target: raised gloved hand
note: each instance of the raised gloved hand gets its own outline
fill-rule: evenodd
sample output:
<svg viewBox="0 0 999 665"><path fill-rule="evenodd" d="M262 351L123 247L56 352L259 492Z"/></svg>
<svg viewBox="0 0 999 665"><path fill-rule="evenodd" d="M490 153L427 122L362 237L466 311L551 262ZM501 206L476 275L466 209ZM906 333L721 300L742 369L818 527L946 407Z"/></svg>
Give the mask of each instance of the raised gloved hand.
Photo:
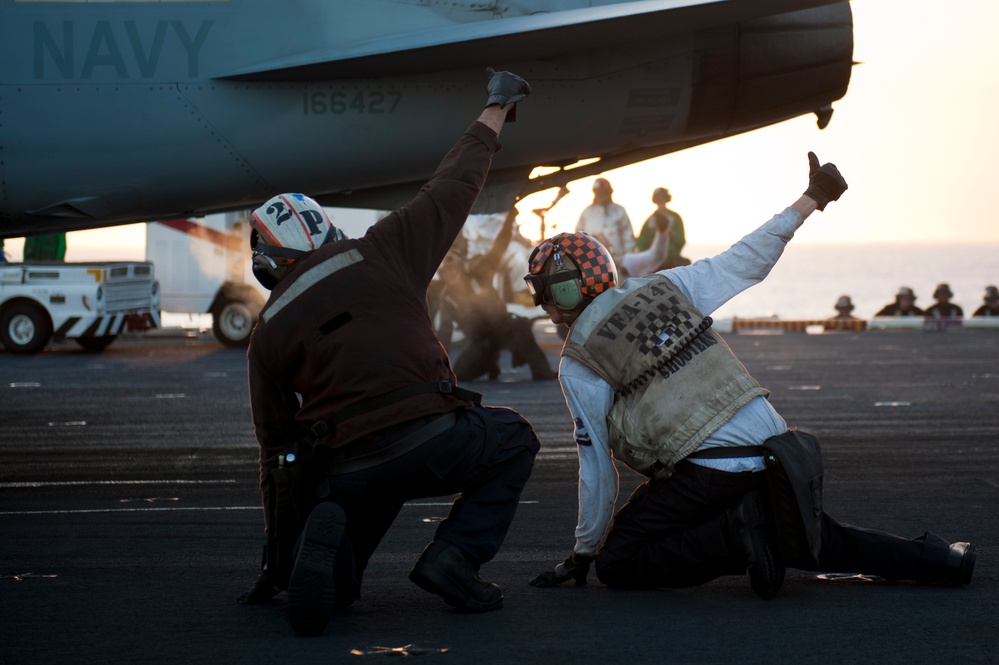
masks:
<svg viewBox="0 0 999 665"><path fill-rule="evenodd" d="M595 557L591 555L582 555L574 553L562 563L555 566L554 570L545 571L530 581L530 586L543 587L552 587L563 583L571 579L575 579L577 585L582 585L586 583L586 578L591 564Z"/></svg>
<svg viewBox="0 0 999 665"><path fill-rule="evenodd" d="M818 158L813 152L808 152L809 170L809 185L804 194L816 201L818 210L823 211L828 202L837 200L848 187L847 183L835 165L831 163L820 165Z"/></svg>
<svg viewBox="0 0 999 665"><path fill-rule="evenodd" d="M530 94L531 88L528 82L522 78L507 71L497 72L491 68L487 68L487 74L489 78L487 89L489 96L485 107L496 104L504 106L522 101ZM516 121L516 106L507 114L506 121L511 122Z"/></svg>

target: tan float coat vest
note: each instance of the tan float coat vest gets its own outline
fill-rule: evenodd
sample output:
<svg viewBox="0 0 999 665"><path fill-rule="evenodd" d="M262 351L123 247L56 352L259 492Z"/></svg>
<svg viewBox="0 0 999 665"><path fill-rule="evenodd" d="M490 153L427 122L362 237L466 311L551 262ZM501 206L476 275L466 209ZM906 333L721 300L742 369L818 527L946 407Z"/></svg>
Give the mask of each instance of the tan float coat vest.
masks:
<svg viewBox="0 0 999 665"><path fill-rule="evenodd" d="M725 342L710 329L711 319L700 314L669 279L657 275L628 281L596 298L573 324L562 354L576 359L607 381L615 391L615 402L607 418L611 447L616 457L643 475L660 478L672 475L675 464L697 448L710 435L753 398L770 395L750 375Z"/></svg>

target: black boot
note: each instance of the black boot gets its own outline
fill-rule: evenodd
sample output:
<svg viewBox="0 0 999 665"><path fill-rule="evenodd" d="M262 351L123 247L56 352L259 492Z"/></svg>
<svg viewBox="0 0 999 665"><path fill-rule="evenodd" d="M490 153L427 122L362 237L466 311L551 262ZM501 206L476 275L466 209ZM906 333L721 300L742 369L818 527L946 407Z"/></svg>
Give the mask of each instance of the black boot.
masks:
<svg viewBox="0 0 999 665"><path fill-rule="evenodd" d="M433 541L425 550L409 575L411 580L425 590L441 596L446 602L455 607L474 612L484 612L501 609L503 600L502 590L495 584L484 582L479 576L477 568L459 548L445 541Z"/></svg>
<svg viewBox="0 0 999 665"><path fill-rule="evenodd" d="M299 544L295 564L290 577L288 588L289 619L295 632L302 636L313 636L321 634L325 629L337 604L336 584L334 577L337 550L342 540L345 530L346 516L341 506L325 501L314 508L306 522Z"/></svg>
<svg viewBox="0 0 999 665"><path fill-rule="evenodd" d="M732 511L730 515L735 532L735 540L744 551L748 564L748 571L752 589L762 599L770 599L776 596L782 585L785 575L785 566L782 560L776 543L775 532L763 495L758 491L753 491L746 494L742 500Z"/></svg>

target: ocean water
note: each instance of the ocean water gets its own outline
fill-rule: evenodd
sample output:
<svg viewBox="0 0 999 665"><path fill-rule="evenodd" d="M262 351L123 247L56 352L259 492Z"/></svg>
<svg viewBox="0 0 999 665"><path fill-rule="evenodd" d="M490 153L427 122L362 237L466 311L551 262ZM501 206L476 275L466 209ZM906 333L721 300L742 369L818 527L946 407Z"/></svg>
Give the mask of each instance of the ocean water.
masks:
<svg viewBox="0 0 999 665"><path fill-rule="evenodd" d="M834 306L840 295L849 295L855 307L852 315L868 320L886 304L892 302L900 286L912 287L917 295L916 305L925 309L935 302L932 295L938 283L948 283L954 295L951 301L961 306L967 316L980 306L986 285L999 285L999 244L940 244L918 243L878 244L808 244L791 241L766 280L744 291L714 313L714 319L767 317L774 316L785 319L821 319L836 315ZM688 245L682 253L692 260L715 255L728 247L723 245Z"/></svg>
<svg viewBox="0 0 999 665"><path fill-rule="evenodd" d="M909 286L915 290L918 305L925 308L933 303L932 293L938 283L947 282L956 296L952 300L962 306L968 316L981 304L986 284L999 285L999 244L941 244L919 243L875 244L819 244L799 243L792 240L767 279L738 295L713 314L715 320L777 316L786 319L821 319L835 315L834 305L840 295L850 295L855 306L854 316L869 320L881 307L893 301L899 286ZM144 247L116 250L70 247L66 260L79 261L106 260L144 260ZM682 254L692 260L715 255L727 249L727 245L688 244ZM515 266L510 270L511 281L521 284L522 269ZM21 251L11 253L19 260Z"/></svg>

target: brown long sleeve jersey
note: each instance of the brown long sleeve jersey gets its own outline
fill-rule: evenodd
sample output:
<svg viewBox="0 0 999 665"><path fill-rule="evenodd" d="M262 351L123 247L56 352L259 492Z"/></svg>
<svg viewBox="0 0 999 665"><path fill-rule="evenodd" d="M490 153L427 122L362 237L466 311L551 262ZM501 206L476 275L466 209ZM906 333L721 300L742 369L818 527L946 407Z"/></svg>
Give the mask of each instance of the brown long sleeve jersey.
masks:
<svg viewBox="0 0 999 665"><path fill-rule="evenodd" d="M447 355L436 337L427 311L426 291L439 264L460 231L482 187L499 143L496 134L482 123L473 123L443 159L433 176L406 206L379 221L362 237L326 245L296 263L271 293L252 335L247 355L251 412L262 461L282 451L303 436L311 425L376 397L415 384L455 380ZM427 392L347 419L318 443L336 447L396 423L452 410L466 403L451 395Z"/></svg>

